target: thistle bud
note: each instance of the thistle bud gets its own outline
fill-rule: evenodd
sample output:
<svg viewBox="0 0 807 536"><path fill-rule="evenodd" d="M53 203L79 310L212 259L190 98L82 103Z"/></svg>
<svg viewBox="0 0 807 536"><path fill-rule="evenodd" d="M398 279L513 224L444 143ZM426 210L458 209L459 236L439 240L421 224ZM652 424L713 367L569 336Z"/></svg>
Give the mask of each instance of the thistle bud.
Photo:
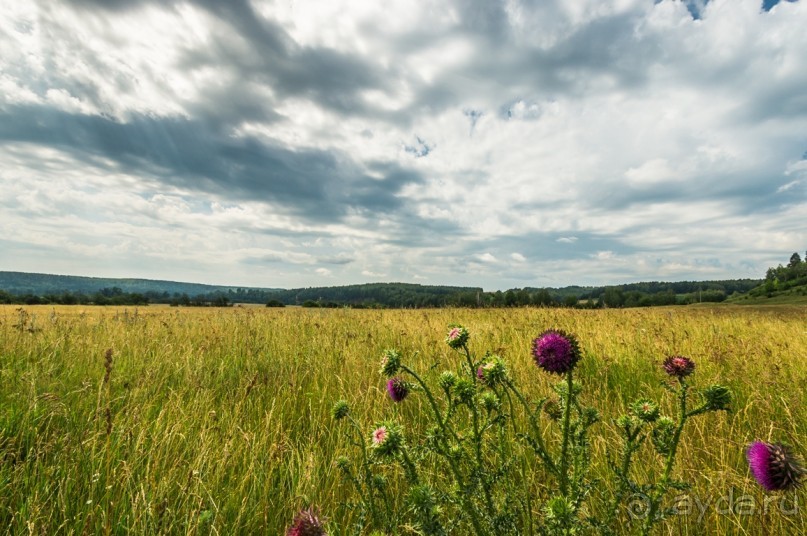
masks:
<svg viewBox="0 0 807 536"><path fill-rule="evenodd" d="M449 371L444 371L440 376L438 380L439 386L445 390L445 391L450 392L452 387L454 386L457 380L456 376L453 372Z"/></svg>
<svg viewBox="0 0 807 536"><path fill-rule="evenodd" d="M499 410L501 406L501 401L493 392L487 391L481 395L480 399L483 407L486 411L490 412L495 410Z"/></svg>
<svg viewBox="0 0 807 536"><path fill-rule="evenodd" d="M338 400L334 405L331 412L332 416L335 420L340 420L344 418L349 414L350 410L348 403L344 400Z"/></svg>
<svg viewBox="0 0 807 536"><path fill-rule="evenodd" d="M532 341L532 356L537 366L548 372L561 375L573 369L580 358L580 352L578 343L574 336L559 330L547 330Z"/></svg>
<svg viewBox="0 0 807 536"><path fill-rule="evenodd" d="M710 386L703 390L702 395L704 399L706 408L711 411L729 411L732 399L732 393L727 387L716 384Z"/></svg>
<svg viewBox="0 0 807 536"><path fill-rule="evenodd" d="M489 386L493 386L502 383L507 377L507 370L504 362L499 356L492 356L490 360L482 365L477 370L477 378Z"/></svg>
<svg viewBox="0 0 807 536"><path fill-rule="evenodd" d="M476 392L474 383L465 378L459 378L455 385L455 391L460 401L466 404L472 403Z"/></svg>
<svg viewBox="0 0 807 536"><path fill-rule="evenodd" d="M380 370L381 374L387 377L392 377L397 373L400 367L400 363L401 359L399 354L395 349L390 349L385 351L382 357Z"/></svg>
<svg viewBox="0 0 807 536"><path fill-rule="evenodd" d="M550 399L545 402L543 406L543 411L554 421L560 421L563 415L563 411L561 405L558 401L554 399Z"/></svg>
<svg viewBox="0 0 807 536"><path fill-rule="evenodd" d="M652 441L658 453L662 455L666 455L670 452L675 431L675 422L668 417L662 415L657 421L651 435Z"/></svg>
<svg viewBox="0 0 807 536"><path fill-rule="evenodd" d="M649 423L653 423L658 419L660 412L659 405L648 399L639 399L632 403L629 407L632 414L642 421Z"/></svg>
<svg viewBox="0 0 807 536"><path fill-rule="evenodd" d="M409 384L400 377L393 377L387 381L387 391L390 398L395 402L401 402L408 396L410 389Z"/></svg>

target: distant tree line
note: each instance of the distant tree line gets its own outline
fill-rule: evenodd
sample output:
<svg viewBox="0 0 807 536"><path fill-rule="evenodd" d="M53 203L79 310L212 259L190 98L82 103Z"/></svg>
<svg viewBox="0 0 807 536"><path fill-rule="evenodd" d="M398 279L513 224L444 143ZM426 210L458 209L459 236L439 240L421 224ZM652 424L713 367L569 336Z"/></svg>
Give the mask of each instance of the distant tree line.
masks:
<svg viewBox="0 0 807 536"><path fill-rule="evenodd" d="M51 304L144 305L150 303L169 304L173 306L194 307L206 306L225 307L240 303L263 304L270 307L293 305L306 307L397 308L424 308L457 307L480 308L542 307L609 308L679 305L701 302L720 302L733 295L745 293L761 284L762 280L743 280L674 282L646 282L604 287L515 288L504 291L485 292L482 288L423 285L404 283L376 283L335 287L314 287L284 290L234 288L194 294L154 290L138 293L125 292L119 287L109 287L93 293L69 292L43 294L0 292L0 303ZM780 286L791 280L781 273L775 280Z"/></svg>
<svg viewBox="0 0 807 536"><path fill-rule="evenodd" d="M758 285L760 280L736 280L701 282L678 282L674 283L652 282L603 287L527 288L516 288L503 291L485 292L480 288L433 287L397 283L299 289L271 293L272 298L266 304L270 307L293 305L329 308L337 307L368 308L400 307L407 308L456 307L483 308L534 307L615 308L679 305L702 302L722 302L729 296L744 293Z"/></svg>
<svg viewBox="0 0 807 536"><path fill-rule="evenodd" d="M15 304L38 305L44 304L65 305L149 305L149 298L142 293L126 293L117 287L100 289L100 291L90 294L79 292L46 293L41 295L31 293L19 294L14 294L0 289L0 304Z"/></svg>

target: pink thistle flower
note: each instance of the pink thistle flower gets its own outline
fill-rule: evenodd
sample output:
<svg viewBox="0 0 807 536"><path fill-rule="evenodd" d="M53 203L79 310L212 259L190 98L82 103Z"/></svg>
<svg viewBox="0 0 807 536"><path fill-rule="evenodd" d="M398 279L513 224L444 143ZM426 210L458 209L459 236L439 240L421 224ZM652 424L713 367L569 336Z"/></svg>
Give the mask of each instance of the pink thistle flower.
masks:
<svg viewBox="0 0 807 536"><path fill-rule="evenodd" d="M295 517L293 522L286 532L286 536L328 536L323 526L323 521L319 518L319 513L315 510L309 508L300 511Z"/></svg>
<svg viewBox="0 0 807 536"><path fill-rule="evenodd" d="M387 436L387 429L385 426L381 426L374 431L372 435L372 440L375 445L383 444Z"/></svg>
<svg viewBox="0 0 807 536"><path fill-rule="evenodd" d="M683 378L693 373L695 369L695 363L690 358L676 355L666 358L662 365L668 375Z"/></svg>
<svg viewBox="0 0 807 536"><path fill-rule="evenodd" d="M466 345L470 335L467 329L462 326L451 326L445 341L452 349L459 349Z"/></svg>

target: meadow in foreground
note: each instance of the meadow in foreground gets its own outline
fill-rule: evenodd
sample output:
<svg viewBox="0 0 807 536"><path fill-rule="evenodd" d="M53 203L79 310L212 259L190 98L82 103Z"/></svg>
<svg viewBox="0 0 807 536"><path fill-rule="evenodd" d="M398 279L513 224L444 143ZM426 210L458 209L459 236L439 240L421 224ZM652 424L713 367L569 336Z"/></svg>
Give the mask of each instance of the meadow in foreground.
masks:
<svg viewBox="0 0 807 536"><path fill-rule="evenodd" d="M806 452L807 310L800 308L753 310L743 308L576 311L554 309L385 311L228 309L224 310L9 307L0 308L0 523L12 533L253 533L282 534L301 510L315 505L331 534L351 533L360 515L354 491L336 461L353 453L342 426L331 418L333 402L343 399L364 428L385 421L405 421L410 437L424 437L431 425L429 403L425 396L412 396L399 405L387 395L387 379L378 375L378 358L394 347L430 382L458 364L458 354L445 343L447 325L458 321L473 331L467 347L480 355L490 349L507 361L509 374L527 399L536 401L552 393L556 378L537 370L529 347L538 334L551 327L577 334L582 358L574 375L584 387L580 401L601 413L590 446L592 493L608 496L619 492L606 460L619 454L619 420L631 403L644 397L659 402L661 413L675 415L675 403L660 383L660 364L667 355L687 355L696 362L699 381L727 385L733 393L732 413L706 414L688 423L675 466L676 477L693 485L668 499L677 509L656 532L680 534L797 534L807 532L803 490L766 494L749 472L745 449L753 441L786 442L798 453ZM651 451L641 451L634 465L633 478L642 482L658 480L660 471ZM536 517L549 499L542 482L526 479L520 484ZM404 504L407 485L405 471L391 472L387 487L397 506ZM605 517L608 501L590 501L586 515ZM426 459L418 469L431 476L445 473L444 466ZM644 507L641 502L620 509L617 515L626 521ZM413 526L397 526L399 534L414 533ZM520 474L537 474L528 466Z"/></svg>

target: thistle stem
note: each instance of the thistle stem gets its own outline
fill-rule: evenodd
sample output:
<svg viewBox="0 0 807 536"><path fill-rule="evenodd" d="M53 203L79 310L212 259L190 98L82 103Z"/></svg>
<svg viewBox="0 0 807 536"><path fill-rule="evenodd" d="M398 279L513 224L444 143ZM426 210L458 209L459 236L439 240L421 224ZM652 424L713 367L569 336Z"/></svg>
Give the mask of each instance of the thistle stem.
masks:
<svg viewBox="0 0 807 536"><path fill-rule="evenodd" d="M456 433L448 425L444 420L435 400L429 388L419 375L406 365L401 364L401 369L412 376L423 389L427 397L439 426L443 434L443 439L449 433L458 444L459 439ZM482 535L486 534L480 523L476 512L472 503L468 500L467 496L463 494L461 500L463 506L471 519L472 524L477 535ZM460 489L464 488L464 484L462 475L457 466L450 453L446 452L445 457L449 462L449 466Z"/></svg>
<svg viewBox="0 0 807 536"><path fill-rule="evenodd" d="M484 492L486 504L489 515L494 515L495 511L488 483L484 473L484 466L482 458L482 435L479 428L479 418L475 402L467 404L472 414L473 434L473 438L475 453L475 459L478 477ZM475 373L473 360L467 345L463 345L462 347L468 366L468 372L470 377L470 381L475 383L477 379Z"/></svg>
<svg viewBox="0 0 807 536"><path fill-rule="evenodd" d="M506 387L510 389L526 410L531 427L535 436L535 440L538 446L537 453L544 463L550 472L557 476L559 476L558 469L551 456L549 456L544 443L541 431L534 414L529 404L524 397L509 379L505 383Z"/></svg>
<svg viewBox="0 0 807 536"><path fill-rule="evenodd" d="M459 442L459 439L457 435L448 425L443 419L442 413L439 409L431 391L419 375L406 365L401 364L401 369L412 376L423 389L426 395L439 426L444 434L450 434L455 440Z"/></svg>
<svg viewBox="0 0 807 536"><path fill-rule="evenodd" d="M687 398L689 386L686 383L683 378L680 379L679 406L679 421L673 436L669 452L666 460L664 472L651 498L650 506L645 521L642 532L643 536L647 536L655 523L655 519L662 499L667 490L676 455L677 449L682 433L685 424L688 417L687 408Z"/></svg>
<svg viewBox="0 0 807 536"><path fill-rule="evenodd" d="M567 390L564 408L562 431L562 444L559 475L560 479L560 491L563 496L567 496L569 484L568 467L568 455L570 428L571 407L573 402L573 376L571 368L567 373L566 377L567 381Z"/></svg>

